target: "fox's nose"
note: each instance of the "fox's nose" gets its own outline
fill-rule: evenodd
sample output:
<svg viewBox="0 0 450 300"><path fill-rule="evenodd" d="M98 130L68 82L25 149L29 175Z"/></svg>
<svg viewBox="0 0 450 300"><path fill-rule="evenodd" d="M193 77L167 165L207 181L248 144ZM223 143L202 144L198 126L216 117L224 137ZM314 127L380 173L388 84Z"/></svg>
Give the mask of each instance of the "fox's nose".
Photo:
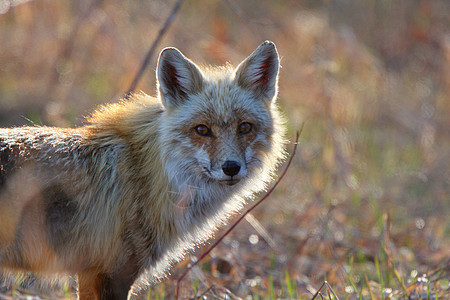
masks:
<svg viewBox="0 0 450 300"><path fill-rule="evenodd" d="M235 161L225 161L225 162L222 166L223 173L229 176L234 176L239 173L240 169L241 168L239 163Z"/></svg>

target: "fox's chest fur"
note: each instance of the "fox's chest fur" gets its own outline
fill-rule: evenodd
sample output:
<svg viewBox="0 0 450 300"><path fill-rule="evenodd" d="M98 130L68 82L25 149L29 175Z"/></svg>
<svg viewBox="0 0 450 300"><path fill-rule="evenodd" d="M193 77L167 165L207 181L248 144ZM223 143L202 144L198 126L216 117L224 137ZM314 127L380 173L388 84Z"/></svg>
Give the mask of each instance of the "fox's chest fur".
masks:
<svg viewBox="0 0 450 300"><path fill-rule="evenodd" d="M28 127L0 130L0 267L34 272L67 273L78 273L79 298L121 299L126 297L130 287L138 276L145 273L146 280L152 281L165 275L172 264L182 258L185 253L205 241L256 192L265 189L283 155L283 138L284 128L275 102L278 67L278 57L273 43L266 43L261 46L235 70L202 71L177 50L169 48L161 53L158 68L159 98L153 98L141 93L119 103L103 107L88 118L89 125L75 129L66 129L43 127Z"/></svg>

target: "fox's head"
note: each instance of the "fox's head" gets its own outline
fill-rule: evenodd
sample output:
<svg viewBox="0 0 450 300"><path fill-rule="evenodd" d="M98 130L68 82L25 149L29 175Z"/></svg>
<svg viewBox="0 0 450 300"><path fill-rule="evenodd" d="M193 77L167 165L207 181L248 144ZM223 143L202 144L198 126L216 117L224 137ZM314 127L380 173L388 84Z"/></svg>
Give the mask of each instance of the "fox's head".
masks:
<svg viewBox="0 0 450 300"><path fill-rule="evenodd" d="M165 108L163 122L160 128L160 133L167 152L162 154L166 157L166 172L171 180L183 181L198 185L199 179L210 184L218 184L224 187L236 185L247 181L260 186L251 188L257 191L267 181L283 154L282 136L284 130L276 105L279 59L275 45L271 42L266 42L261 45L235 69L230 68L210 69L201 69L178 50L174 48L165 48L160 55L157 68L158 89L160 98Z"/></svg>

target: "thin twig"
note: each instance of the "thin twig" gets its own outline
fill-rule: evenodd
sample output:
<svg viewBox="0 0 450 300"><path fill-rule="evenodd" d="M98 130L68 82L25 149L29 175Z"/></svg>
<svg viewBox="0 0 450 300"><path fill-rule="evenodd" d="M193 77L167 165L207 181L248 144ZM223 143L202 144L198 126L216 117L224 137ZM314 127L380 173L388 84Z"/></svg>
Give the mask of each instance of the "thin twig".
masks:
<svg viewBox="0 0 450 300"><path fill-rule="evenodd" d="M59 46L58 53L54 61L51 73L49 77L49 81L47 87L47 94L52 94L51 90L55 85L58 81L59 76L58 69L58 63L66 61L70 59L73 53L76 40L78 34L81 28L95 10L102 4L103 0L96 0L91 2L89 6L79 14L77 19L74 25L71 29L71 31L68 35L67 39L63 40Z"/></svg>
<svg viewBox="0 0 450 300"><path fill-rule="evenodd" d="M339 300L339 299L332 288L327 281L323 282L326 284L328 288L331 292L335 298L335 299Z"/></svg>
<svg viewBox="0 0 450 300"><path fill-rule="evenodd" d="M324 281L319 289L314 295L311 300L313 300L319 295L323 298L320 292L325 285L327 286L329 291L331 291L331 292L335 298L335 299L339 300L339 299L332 288L327 281ZM328 291L327 292L328 294Z"/></svg>
<svg viewBox="0 0 450 300"><path fill-rule="evenodd" d="M237 221L218 239L215 243L184 271L177 281L176 292L176 298L178 300L180 283L191 269L194 267L212 251L217 245L221 243L224 238L244 219L249 213L265 200L269 197L269 196L274 190L283 178L287 172L290 166L296 152L298 146L298 142L299 138L302 133L304 123L301 127L297 133L293 151L286 166L284 170L278 179L275 183L262 198L253 205L239 217Z"/></svg>
<svg viewBox="0 0 450 300"><path fill-rule="evenodd" d="M321 286L316 292L313 296L311 300L313 300L319 295L321 290L325 284L325 282L323 282Z"/></svg>
<svg viewBox="0 0 450 300"><path fill-rule="evenodd" d="M246 220L254 229L268 244L272 249L276 249L277 245L276 243L269 233L259 221L258 221L251 213L246 216Z"/></svg>
<svg viewBox="0 0 450 300"><path fill-rule="evenodd" d="M321 286L316 292L313 296L311 300L313 300L319 295L321 295L321 294L320 292L324 286L325 285L325 281L324 281ZM321 296L322 298L323 300L323 297Z"/></svg>
<svg viewBox="0 0 450 300"><path fill-rule="evenodd" d="M163 36L173 21L180 7L184 0L178 0L173 7L171 12L165 22L162 26L158 34L146 55L138 72L134 78L126 94L125 98L128 98L135 89L137 85L149 63L151 58L152 58L157 47Z"/></svg>

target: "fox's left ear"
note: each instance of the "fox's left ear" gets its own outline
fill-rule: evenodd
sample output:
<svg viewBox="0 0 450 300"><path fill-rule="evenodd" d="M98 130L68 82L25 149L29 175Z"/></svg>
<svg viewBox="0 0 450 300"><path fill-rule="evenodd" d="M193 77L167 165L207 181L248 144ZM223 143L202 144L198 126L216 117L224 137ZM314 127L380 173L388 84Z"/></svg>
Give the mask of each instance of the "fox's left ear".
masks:
<svg viewBox="0 0 450 300"><path fill-rule="evenodd" d="M275 99L277 92L279 65L279 57L274 43L267 41L262 44L247 58L238 66L235 72L235 81L242 87L251 91L269 101Z"/></svg>
<svg viewBox="0 0 450 300"><path fill-rule="evenodd" d="M157 83L159 94L164 106L169 109L182 103L189 98L189 95L197 93L203 88L203 75L197 66L183 55L177 48L165 48L161 53L158 60L157 72Z"/></svg>

